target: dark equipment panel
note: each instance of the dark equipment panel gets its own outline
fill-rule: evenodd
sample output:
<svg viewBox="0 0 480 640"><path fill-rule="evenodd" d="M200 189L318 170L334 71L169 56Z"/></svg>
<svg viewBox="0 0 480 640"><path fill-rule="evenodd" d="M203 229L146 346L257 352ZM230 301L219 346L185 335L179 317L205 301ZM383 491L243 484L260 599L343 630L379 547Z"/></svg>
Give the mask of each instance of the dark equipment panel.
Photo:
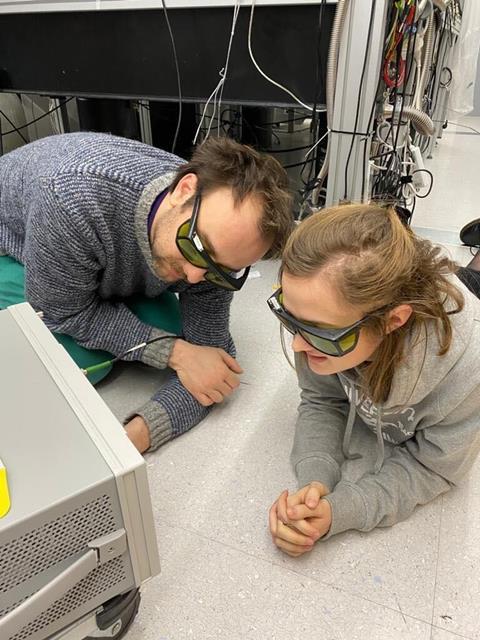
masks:
<svg viewBox="0 0 480 640"><path fill-rule="evenodd" d="M178 99L177 81L171 44L163 10L93 11L20 14L0 14L0 92L39 93L51 96L81 96L121 98L139 98L165 101ZM252 33L253 51L258 63L267 74L286 86L306 103L325 103L324 77L335 4L324 6L320 36L319 31L319 5L300 5L256 8ZM219 71L224 65L230 34L233 13L231 8L193 8L189 9L169 9L168 13L177 46L184 100L195 102L207 99L219 80ZM240 10L223 97L223 102L265 105L296 105L293 99L264 79L253 66L248 53L247 38L250 8L244 7ZM318 58L324 71L318 72Z"/></svg>

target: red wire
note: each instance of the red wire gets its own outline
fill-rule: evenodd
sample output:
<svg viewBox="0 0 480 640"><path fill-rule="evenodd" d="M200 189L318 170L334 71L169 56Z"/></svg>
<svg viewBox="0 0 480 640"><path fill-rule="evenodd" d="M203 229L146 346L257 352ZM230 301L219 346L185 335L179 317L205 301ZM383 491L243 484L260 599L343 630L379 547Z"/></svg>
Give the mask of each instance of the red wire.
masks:
<svg viewBox="0 0 480 640"><path fill-rule="evenodd" d="M390 88L397 87L403 84L405 77L406 64L404 58L400 57L397 65L393 60L393 56L395 51L402 41L405 35L406 27L411 25L414 19L416 8L414 4L412 4L404 21L397 29L394 43L386 57L383 68L383 78L386 85ZM394 64L395 72L394 76L392 73L392 66Z"/></svg>

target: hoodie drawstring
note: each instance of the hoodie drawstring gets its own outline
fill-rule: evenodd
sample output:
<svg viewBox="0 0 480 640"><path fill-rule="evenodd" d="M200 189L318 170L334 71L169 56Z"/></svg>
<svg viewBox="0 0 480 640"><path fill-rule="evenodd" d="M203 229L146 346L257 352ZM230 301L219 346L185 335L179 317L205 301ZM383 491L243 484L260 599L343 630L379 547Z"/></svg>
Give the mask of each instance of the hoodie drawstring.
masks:
<svg viewBox="0 0 480 640"><path fill-rule="evenodd" d="M347 460L352 460L361 458L361 454L350 454L348 450L356 414L356 406L353 398L350 404L348 418L343 440L342 449L343 454Z"/></svg>
<svg viewBox="0 0 480 640"><path fill-rule="evenodd" d="M385 452L384 441L382 433L382 428L381 413L378 409L376 425L377 449L377 458L375 464L375 474L377 474L380 470L383 465L384 461Z"/></svg>

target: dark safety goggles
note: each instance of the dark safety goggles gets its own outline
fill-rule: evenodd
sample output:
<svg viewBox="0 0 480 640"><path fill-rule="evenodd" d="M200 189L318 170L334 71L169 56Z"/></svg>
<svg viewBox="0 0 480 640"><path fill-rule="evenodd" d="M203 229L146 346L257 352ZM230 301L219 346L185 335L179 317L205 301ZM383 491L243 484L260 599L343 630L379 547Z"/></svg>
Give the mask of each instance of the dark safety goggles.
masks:
<svg viewBox="0 0 480 640"><path fill-rule="evenodd" d="M186 221L178 228L176 238L176 245L185 259L191 264L198 268L207 270L204 276L206 280L222 288L234 291L239 291L247 279L250 267L244 269L236 276L232 275L232 271L216 263L209 255L205 249L201 240L197 233L196 228L201 202L201 194L195 196L192 215L190 219Z"/></svg>
<svg viewBox="0 0 480 640"><path fill-rule="evenodd" d="M283 306L283 297L282 290L280 287L267 301L271 310L287 330L294 335L298 333L307 342L315 349L326 355L337 357L343 356L354 350L358 343L361 325L371 316L366 316L355 323L345 328L322 328L317 325L300 321L288 313Z"/></svg>

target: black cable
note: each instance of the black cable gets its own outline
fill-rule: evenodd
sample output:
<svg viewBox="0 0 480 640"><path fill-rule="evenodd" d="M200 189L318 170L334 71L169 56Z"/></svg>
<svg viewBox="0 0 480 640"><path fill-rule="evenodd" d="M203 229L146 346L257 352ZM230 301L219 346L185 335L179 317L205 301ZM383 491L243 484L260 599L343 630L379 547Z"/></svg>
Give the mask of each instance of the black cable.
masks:
<svg viewBox="0 0 480 640"><path fill-rule="evenodd" d="M92 373L104 368L112 366L113 364L122 360L128 354L143 348L148 345L161 340L168 339L177 338L181 338L184 336L174 334L170 335L162 336L151 339L140 344L130 348L126 350L119 355L111 359L82 369L83 373L88 376Z"/></svg>
<svg viewBox="0 0 480 640"><path fill-rule="evenodd" d="M269 126L274 126L282 124L287 124L290 122L300 121L304 121L308 116L306 115L304 116L300 116L300 117L283 120L276 121L272 122L267 122L261 123L260 122L258 126L268 127Z"/></svg>
<svg viewBox="0 0 480 640"><path fill-rule="evenodd" d="M0 114L7 120L10 125L16 129L14 124L10 119L4 112L4 111L0 109ZM28 144L28 140L22 134L19 129L17 132L18 134L26 144Z"/></svg>
<svg viewBox="0 0 480 640"><path fill-rule="evenodd" d="M394 146L394 150L396 153L398 144L404 107L405 107L405 102L407 83L409 82L410 74L413 68L413 53L416 41L417 29L414 32L413 45L412 49L410 48L412 43L412 28L409 29L408 37L406 59L406 66L411 59L410 70L406 71L403 83L403 92L401 95L401 104ZM400 60L403 47L403 37L402 40L397 48L397 62ZM392 116L392 125L394 120ZM397 68L398 70L398 63Z"/></svg>
<svg viewBox="0 0 480 640"><path fill-rule="evenodd" d="M446 17L443 21L439 42L438 48L437 60L436 64L438 69L438 59L440 52L441 48L443 48L443 53L442 60L440 66L440 72L441 74L444 67L447 54L447 46L443 47L444 38L448 36L446 22ZM438 103L439 94L439 90L441 86L439 83L435 97L435 103L432 99L432 104L431 113L434 114Z"/></svg>
<svg viewBox="0 0 480 640"><path fill-rule="evenodd" d="M405 45L404 37L397 43L396 56L396 69L397 77L391 93L392 112L390 116L390 124L385 140L394 135L394 128L397 127L392 149L386 153L380 155L386 159L382 166L384 170L379 171L372 187L372 198L385 200L389 199L395 202L402 202L407 205L406 200L402 193L401 172L402 161L397 152L407 88L410 81L413 65L413 52L415 47L417 31L413 24L409 25L406 57L405 64L408 65L401 89L398 85L401 52ZM405 15L399 18L398 25L406 20L410 7L406 7ZM400 99L400 109L397 116L395 111Z"/></svg>
<svg viewBox="0 0 480 640"><path fill-rule="evenodd" d="M438 20L438 13L433 13L434 29L434 36L432 50L432 57L430 65L430 77L425 89L425 94L427 101L424 109L428 116L431 114L431 108L433 101L433 93L436 82L439 58L439 51L438 47L440 30L437 24Z"/></svg>
<svg viewBox="0 0 480 640"><path fill-rule="evenodd" d="M448 121L450 125L451 124L460 127L468 129L474 132L476 133L474 134L480 135L480 130L474 128L463 124L450 121ZM434 122L441 122L443 121L439 121L435 120Z"/></svg>
<svg viewBox="0 0 480 640"><path fill-rule="evenodd" d="M319 126L319 115L317 112L317 105L320 99L320 92L322 88L325 91L324 75L325 76L321 52L322 33L323 17L326 4L326 0L322 0L321 3L318 16L315 69L316 76L315 80L314 101L312 115L312 119L310 125L310 132L313 137L318 130ZM309 168L307 182L311 181L313 172L318 173L317 169L320 149L315 148L314 157L317 161L314 163L304 164L300 173L303 182L303 171L307 165Z"/></svg>
<svg viewBox="0 0 480 640"><path fill-rule="evenodd" d="M179 132L182 118L183 103L181 83L179 65L175 42L169 19L165 0L161 0L166 22L168 29L171 41L177 77L178 93L178 118L177 125L172 145L171 152L174 154Z"/></svg>
<svg viewBox="0 0 480 640"><path fill-rule="evenodd" d="M383 72L381 68L374 100L373 100L367 127L367 131L371 130L373 125L376 107L379 101L383 105L383 95L380 95L380 91L384 84L383 79ZM365 198L365 188L366 182L368 138L366 138L364 144L364 150L362 168L362 195L361 193L362 202ZM378 175L371 189L371 196L374 197L376 187L380 177ZM387 26L389 25L393 15L394 5L392 4L390 8L390 12L387 21ZM383 60L385 60L388 46L388 41L385 40Z"/></svg>
<svg viewBox="0 0 480 640"><path fill-rule="evenodd" d="M318 18L316 52L316 63L315 67L316 71L314 98L314 102L312 116L312 124L315 125L317 113L316 108L319 101L320 91L321 89L325 89L324 84L324 76L323 67L324 67L321 54L322 31L323 17L324 11L326 4L326 0L321 0Z"/></svg>
<svg viewBox="0 0 480 640"><path fill-rule="evenodd" d="M310 158L312 159L308 159L302 162L289 165L282 165L284 169L294 168L295 167L302 166L308 163L314 162L315 158Z"/></svg>
<svg viewBox="0 0 480 640"><path fill-rule="evenodd" d="M421 172L427 173L430 177L431 181L428 189L426 194L421 195L417 193L416 192L416 197L423 199L429 196L431 192L433 187L434 179L432 172L428 169L422 168L423 169L418 169L413 171L411 175L413 177L414 174Z"/></svg>
<svg viewBox="0 0 480 640"><path fill-rule="evenodd" d="M326 1L322 0L318 16L316 58L316 74L314 98L313 112L310 127L312 147L315 146L314 152L311 160L305 159L301 165L300 174L300 178L305 188L300 193L303 204L309 195L317 186L318 181L317 177L321 161L321 156L322 148L320 144L314 144L321 138L320 133L321 120L319 116L320 111L325 113L326 109L318 110L317 105L320 98L320 88L324 88L324 67L321 54L322 30L323 19ZM308 166L308 175L305 179L304 172Z"/></svg>
<svg viewBox="0 0 480 640"><path fill-rule="evenodd" d="M162 336L150 339L139 345L126 350L112 360L112 363L120 360L129 353L161 340L176 338L183 338L183 335L170 334L170 335Z"/></svg>
<svg viewBox="0 0 480 640"><path fill-rule="evenodd" d="M402 161L397 152L398 141L402 124L403 111L405 106L407 89L414 66L414 54L418 29L413 27L413 21L409 29L408 36L406 57L405 61L406 69L403 85L403 91L401 95L401 107L398 121L397 130L394 146L394 151L396 155L397 165L397 175L392 177L390 187L390 191L394 197L406 207L407 203L403 195L403 186L401 182L402 174ZM399 48L398 55L400 55L400 50ZM402 40L402 49L403 47L403 38ZM410 61L410 67L407 66ZM415 2L415 8L417 3Z"/></svg>
<svg viewBox="0 0 480 640"><path fill-rule="evenodd" d="M254 127L258 128L262 128L266 129L271 126L275 126L283 124L287 124L291 122L303 121L310 116L306 115L304 116L271 122L263 122L253 125ZM292 132L284 131L277 133L295 133L303 131L307 131L310 127L306 127L303 129L297 129ZM204 118L207 119L212 119L215 121L219 119L215 116L205 115ZM226 108L222 110L222 114L226 111L234 111L230 108ZM203 115L200 113L196 113L197 118ZM324 113L324 110L319 111ZM222 117L220 115L220 120ZM317 109L317 113L319 112Z"/></svg>
<svg viewBox="0 0 480 640"><path fill-rule="evenodd" d="M441 74L445 71L449 72L449 77L447 81L443 82L439 79L439 85L443 88L448 88L451 84L453 80L453 73L451 69L446 66L442 68L441 73Z"/></svg>
<svg viewBox="0 0 480 640"><path fill-rule="evenodd" d="M12 129L2 134L2 136L6 136L11 134L15 132L19 133L19 131L26 128L44 118L48 116L55 111L59 109L64 105L74 99L73 97L70 97L55 107L54 107L43 114L42 115L19 127L12 128Z"/></svg>
<svg viewBox="0 0 480 640"><path fill-rule="evenodd" d="M313 145L309 144L308 145L290 148L273 149L265 148L262 149L263 152L271 154L278 153L283 153L299 151L311 148L312 146Z"/></svg>
<svg viewBox="0 0 480 640"><path fill-rule="evenodd" d="M317 105L319 101L321 88L324 88L324 66L321 53L322 31L323 20L326 4L326 0L322 0L318 16L316 58L316 73L313 110L311 123L309 128L311 135L311 148L315 147L312 158L306 157L302 163L296 166L301 166L300 173L300 178L304 187L299 193L303 203L307 200L310 193L317 187L318 181L317 177L322 157L322 152L323 148L320 144L316 144L320 137L321 119L318 114L327 112L325 109L317 109ZM304 176L305 171L308 167L308 177Z"/></svg>
<svg viewBox="0 0 480 640"><path fill-rule="evenodd" d="M372 32L374 14L376 6L376 0L372 0L370 17L365 48L364 58L361 76L359 85L354 126L354 130L351 136L351 142L345 166L344 179L344 200L348 199L347 198L348 170L357 132L358 121L365 74L366 70Z"/></svg>
<svg viewBox="0 0 480 640"><path fill-rule="evenodd" d="M376 89L373 101L367 126L367 132L371 132L372 128L375 114L375 110L379 99L379 95L381 87L383 86L382 70L381 68ZM364 201L365 197L366 174L367 160L368 138L365 138L364 145L363 159L362 168L362 187L361 200ZM382 101L384 96L381 96Z"/></svg>

